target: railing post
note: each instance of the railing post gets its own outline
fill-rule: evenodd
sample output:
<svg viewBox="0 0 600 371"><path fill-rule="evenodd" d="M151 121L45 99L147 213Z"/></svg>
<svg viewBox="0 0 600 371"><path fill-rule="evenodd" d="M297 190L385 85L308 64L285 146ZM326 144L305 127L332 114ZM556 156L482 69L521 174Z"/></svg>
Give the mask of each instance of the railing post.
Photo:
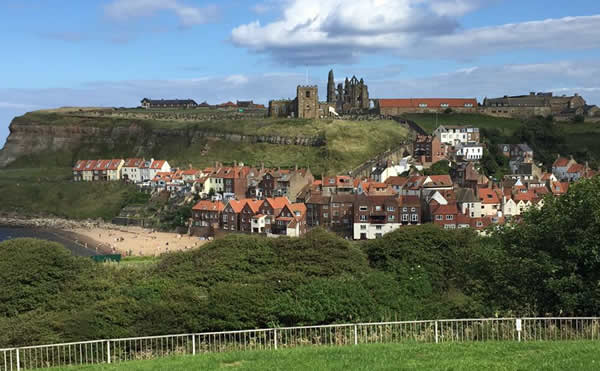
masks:
<svg viewBox="0 0 600 371"><path fill-rule="evenodd" d="M435 324L435 343L437 344L439 342L438 331L438 322L436 319Z"/></svg>
<svg viewBox="0 0 600 371"><path fill-rule="evenodd" d="M192 345L193 349L192 350L192 354L195 355L196 353L196 344L195 340L196 336L195 334L193 335L192 336Z"/></svg>
<svg viewBox="0 0 600 371"><path fill-rule="evenodd" d="M111 352L110 345L110 341L111 340L107 341L107 363L110 364L111 362Z"/></svg>
<svg viewBox="0 0 600 371"><path fill-rule="evenodd" d="M18 347L16 350L16 359L17 371L20 371L20 355Z"/></svg>
<svg viewBox="0 0 600 371"><path fill-rule="evenodd" d="M358 325L354 325L354 345L358 345L357 326Z"/></svg>
<svg viewBox="0 0 600 371"><path fill-rule="evenodd" d="M278 348L277 331L277 329L275 328L273 329L274 335L274 349L277 350Z"/></svg>
<svg viewBox="0 0 600 371"><path fill-rule="evenodd" d="M521 342L521 337L522 325L522 321L519 317L516 321L515 326L516 324L516 330L518 334L518 342Z"/></svg>

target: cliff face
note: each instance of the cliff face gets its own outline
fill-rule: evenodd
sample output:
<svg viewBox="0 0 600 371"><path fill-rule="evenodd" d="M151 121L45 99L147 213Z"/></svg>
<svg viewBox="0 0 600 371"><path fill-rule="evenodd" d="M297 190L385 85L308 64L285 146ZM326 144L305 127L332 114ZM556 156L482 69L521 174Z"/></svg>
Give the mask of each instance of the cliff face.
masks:
<svg viewBox="0 0 600 371"><path fill-rule="evenodd" d="M175 146L182 151L191 146L200 145L209 141L222 141L252 143L264 143L316 147L325 145L323 138L317 137L266 135L249 135L237 133L229 133L225 130L217 131L197 125L168 128L151 128L143 123L135 120L120 120L117 124L109 119L82 117L77 120L72 117L62 120L54 118L46 121L43 116L25 115L14 119L11 123L9 136L4 147L0 152L0 167L4 167L23 157L39 155L52 152L63 152L72 153L75 157L79 154L96 154L108 157L117 156L147 156L161 151L166 146Z"/></svg>

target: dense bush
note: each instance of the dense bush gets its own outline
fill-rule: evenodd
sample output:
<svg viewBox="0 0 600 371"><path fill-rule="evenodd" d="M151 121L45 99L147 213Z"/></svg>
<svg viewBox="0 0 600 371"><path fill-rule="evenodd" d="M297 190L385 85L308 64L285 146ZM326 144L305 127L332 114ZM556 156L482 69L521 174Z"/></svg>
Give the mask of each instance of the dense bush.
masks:
<svg viewBox="0 0 600 371"><path fill-rule="evenodd" d="M488 237L481 237L469 230L447 231L432 225L405 228L386 235L381 239L357 243L347 241L323 230L315 230L300 239L269 239L252 236L232 235L196 250L169 254L158 263L144 268L96 264L87 259L74 257L57 244L28 239L0 243L0 278L4 288L0 292L0 347L35 343L277 326L305 325L337 322L424 319L428 318L527 315L598 315L600 303L600 178L574 184L565 197L545 200L545 206L524 215L523 222L491 231Z"/></svg>

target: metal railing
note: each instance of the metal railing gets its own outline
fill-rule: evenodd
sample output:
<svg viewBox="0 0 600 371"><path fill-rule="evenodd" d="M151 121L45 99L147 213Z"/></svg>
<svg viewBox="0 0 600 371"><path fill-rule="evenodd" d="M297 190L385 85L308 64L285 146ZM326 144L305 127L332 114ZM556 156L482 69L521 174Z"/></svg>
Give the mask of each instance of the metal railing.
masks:
<svg viewBox="0 0 600 371"><path fill-rule="evenodd" d="M15 371L64 366L70 366L125 362L135 360L153 359L174 355L193 355L207 353L254 350L273 350L305 346L339 346L381 343L437 343L493 341L546 341L569 340L600 340L600 317L554 317L550 318L513 318L457 319L344 324L201 333L100 340L13 348L0 349L0 371Z"/></svg>

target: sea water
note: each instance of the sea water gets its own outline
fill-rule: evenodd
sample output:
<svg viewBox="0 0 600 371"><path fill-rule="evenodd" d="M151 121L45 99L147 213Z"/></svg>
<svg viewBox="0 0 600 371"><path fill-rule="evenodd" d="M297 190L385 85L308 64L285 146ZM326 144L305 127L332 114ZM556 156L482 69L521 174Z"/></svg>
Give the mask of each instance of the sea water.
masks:
<svg viewBox="0 0 600 371"><path fill-rule="evenodd" d="M7 240L18 238L36 238L60 243L68 249L75 255L80 256L91 256L99 254L91 249L87 249L74 243L74 242L49 231L36 229L26 228L4 227L0 227L0 242Z"/></svg>

